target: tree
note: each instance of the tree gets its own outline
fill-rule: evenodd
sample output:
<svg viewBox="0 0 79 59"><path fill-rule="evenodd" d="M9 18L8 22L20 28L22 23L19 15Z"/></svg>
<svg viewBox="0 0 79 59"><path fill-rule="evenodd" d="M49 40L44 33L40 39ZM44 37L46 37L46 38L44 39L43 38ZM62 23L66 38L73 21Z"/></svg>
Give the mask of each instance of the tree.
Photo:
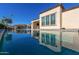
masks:
<svg viewBox="0 0 79 59"><path fill-rule="evenodd" d="M7 28L5 25L1 24L0 25L0 29L4 29Z"/></svg>
<svg viewBox="0 0 79 59"><path fill-rule="evenodd" d="M12 23L12 19L7 17L3 17L2 21L3 23L4 24L8 26L8 25Z"/></svg>
<svg viewBox="0 0 79 59"><path fill-rule="evenodd" d="M4 29L5 27L5 29L9 27L11 25L12 21L12 19L8 17L3 17L0 22L0 29Z"/></svg>

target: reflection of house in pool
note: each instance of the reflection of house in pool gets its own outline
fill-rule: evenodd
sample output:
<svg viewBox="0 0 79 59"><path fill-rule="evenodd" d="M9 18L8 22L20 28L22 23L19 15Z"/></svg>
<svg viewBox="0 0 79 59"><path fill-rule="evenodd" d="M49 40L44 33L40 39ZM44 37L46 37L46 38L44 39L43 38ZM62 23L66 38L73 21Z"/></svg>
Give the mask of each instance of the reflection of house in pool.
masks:
<svg viewBox="0 0 79 59"><path fill-rule="evenodd" d="M39 40L41 45L43 45L56 52L61 52L61 39L60 32L54 31L40 31L40 40Z"/></svg>
<svg viewBox="0 0 79 59"><path fill-rule="evenodd" d="M75 51L79 52L79 33L77 32L62 32L62 46L72 50Z"/></svg>
<svg viewBox="0 0 79 59"><path fill-rule="evenodd" d="M31 30L31 34L34 38L39 39L40 31L36 30L32 31L34 30Z"/></svg>
<svg viewBox="0 0 79 59"><path fill-rule="evenodd" d="M26 33L26 30L16 30L16 33Z"/></svg>
<svg viewBox="0 0 79 59"><path fill-rule="evenodd" d="M63 52L61 54L65 53L65 52L65 48L69 55L69 50L71 54L72 51L72 53L79 52L79 42L78 44L79 40L79 33L77 32L67 32L53 31L40 31L40 40L39 40L41 45L42 45L47 47L53 51L57 52ZM62 51L63 47L64 49L63 51ZM62 47L62 48L61 49L61 47Z"/></svg>
<svg viewBox="0 0 79 59"><path fill-rule="evenodd" d="M31 32L31 30L16 30L16 33L25 33L30 34Z"/></svg>
<svg viewBox="0 0 79 59"><path fill-rule="evenodd" d="M33 20L31 26L31 30L39 30L40 29L39 26L40 28L39 23L39 19L35 19L37 20Z"/></svg>

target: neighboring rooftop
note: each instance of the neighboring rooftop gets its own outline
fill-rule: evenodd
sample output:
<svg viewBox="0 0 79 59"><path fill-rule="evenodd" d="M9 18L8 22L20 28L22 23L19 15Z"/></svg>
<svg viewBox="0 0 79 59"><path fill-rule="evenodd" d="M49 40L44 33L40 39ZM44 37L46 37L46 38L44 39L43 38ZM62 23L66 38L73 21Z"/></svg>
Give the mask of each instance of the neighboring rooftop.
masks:
<svg viewBox="0 0 79 59"><path fill-rule="evenodd" d="M70 10L74 9L79 8L79 5L77 6L66 9L64 8L63 4L57 4L57 5L46 10L41 12L40 14L50 10L55 8L59 6L61 6L62 10L63 8L62 12L70 11Z"/></svg>
<svg viewBox="0 0 79 59"><path fill-rule="evenodd" d="M69 11L74 9L79 8L79 5L77 6L66 9L63 10L63 12Z"/></svg>

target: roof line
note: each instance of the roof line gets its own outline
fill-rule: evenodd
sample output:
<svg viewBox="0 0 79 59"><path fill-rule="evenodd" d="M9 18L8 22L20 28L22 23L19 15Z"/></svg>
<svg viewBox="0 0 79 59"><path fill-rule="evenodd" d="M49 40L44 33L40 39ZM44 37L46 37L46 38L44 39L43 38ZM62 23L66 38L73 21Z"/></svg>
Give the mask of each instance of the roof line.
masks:
<svg viewBox="0 0 79 59"><path fill-rule="evenodd" d="M57 4L57 5L46 10L39 13L41 14L45 12L55 8L59 6L61 6L62 9L64 9L64 7L62 3L61 4Z"/></svg>

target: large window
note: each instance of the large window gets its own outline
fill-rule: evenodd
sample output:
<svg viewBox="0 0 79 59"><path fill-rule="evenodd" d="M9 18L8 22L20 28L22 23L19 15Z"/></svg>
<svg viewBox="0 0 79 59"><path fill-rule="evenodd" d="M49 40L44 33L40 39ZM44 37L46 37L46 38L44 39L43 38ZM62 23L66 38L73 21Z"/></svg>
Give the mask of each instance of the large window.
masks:
<svg viewBox="0 0 79 59"><path fill-rule="evenodd" d="M49 25L49 16L50 15L46 16L46 25Z"/></svg>
<svg viewBox="0 0 79 59"><path fill-rule="evenodd" d="M51 14L51 25L54 25L55 23L55 13L53 14Z"/></svg>
<svg viewBox="0 0 79 59"><path fill-rule="evenodd" d="M56 16L55 13L47 16L42 17L42 26L44 26L55 25L56 20Z"/></svg>
<svg viewBox="0 0 79 59"><path fill-rule="evenodd" d="M42 17L42 26L45 26L45 17Z"/></svg>

